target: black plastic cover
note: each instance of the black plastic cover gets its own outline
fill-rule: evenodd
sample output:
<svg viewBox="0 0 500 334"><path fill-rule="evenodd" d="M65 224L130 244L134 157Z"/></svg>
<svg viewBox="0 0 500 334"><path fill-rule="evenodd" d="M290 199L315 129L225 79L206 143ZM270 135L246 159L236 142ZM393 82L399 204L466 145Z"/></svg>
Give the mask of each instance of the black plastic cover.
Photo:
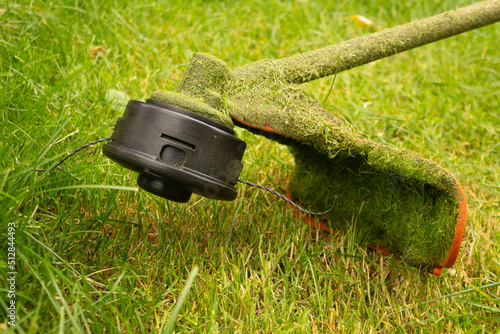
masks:
<svg viewBox="0 0 500 334"><path fill-rule="evenodd" d="M123 166L139 173L138 184L141 188L154 194L178 202L187 202L193 192L208 198L223 200L235 200L237 193L235 186L242 168L241 160L246 148L246 143L234 136L234 131L212 120L186 110L159 101L151 100L144 102L130 100L123 116L118 119L110 141L103 146L103 154Z"/></svg>

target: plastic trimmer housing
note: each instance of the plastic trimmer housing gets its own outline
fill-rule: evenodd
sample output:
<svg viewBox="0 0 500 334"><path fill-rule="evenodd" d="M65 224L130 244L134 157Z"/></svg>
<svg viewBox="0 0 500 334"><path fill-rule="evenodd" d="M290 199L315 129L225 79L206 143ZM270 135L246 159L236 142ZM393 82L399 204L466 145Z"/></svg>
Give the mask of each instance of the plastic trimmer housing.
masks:
<svg viewBox="0 0 500 334"><path fill-rule="evenodd" d="M167 199L178 202L187 202L193 192L211 199L226 200L235 200L237 193L235 186L242 168L241 160L247 144L233 135L233 130L203 116L159 101L151 100L144 102L132 100L128 104L123 116L118 119L110 142L104 145L103 151L106 156L125 167L139 173L138 184L142 189Z"/></svg>

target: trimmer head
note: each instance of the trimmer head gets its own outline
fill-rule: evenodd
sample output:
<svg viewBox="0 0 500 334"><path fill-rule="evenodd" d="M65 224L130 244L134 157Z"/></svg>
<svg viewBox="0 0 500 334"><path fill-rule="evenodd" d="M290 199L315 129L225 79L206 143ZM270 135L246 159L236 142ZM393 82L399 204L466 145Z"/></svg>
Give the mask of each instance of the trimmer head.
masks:
<svg viewBox="0 0 500 334"><path fill-rule="evenodd" d="M117 122L110 142L103 146L104 154L121 165L138 173L138 185L143 189L156 195L178 202L187 202L193 192L208 198L223 200L234 200L238 194L235 187L243 165L241 161L246 147L246 143L234 136L233 130L210 119L190 111L155 100L147 100L146 103L131 100L128 104L124 114Z"/></svg>

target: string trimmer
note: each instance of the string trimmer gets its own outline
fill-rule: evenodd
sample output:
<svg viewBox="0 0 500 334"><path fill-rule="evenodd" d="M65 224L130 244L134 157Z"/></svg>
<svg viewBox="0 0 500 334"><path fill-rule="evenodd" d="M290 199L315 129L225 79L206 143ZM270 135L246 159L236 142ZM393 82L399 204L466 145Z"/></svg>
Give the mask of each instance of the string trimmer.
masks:
<svg viewBox="0 0 500 334"><path fill-rule="evenodd" d="M439 275L444 267L450 267L455 263L463 236L467 212L466 199L461 186L453 175L441 167L408 151L376 143L364 138L344 122L331 114L299 88L299 84L325 77L386 57L496 22L500 20L500 1L487 1L317 50L278 60L263 60L233 69L223 61L211 55L199 53L194 55L177 92L154 92L146 102L130 101L123 116L117 122L110 142L104 145L104 154L120 164L139 173L138 182L140 187L154 194L179 202L187 202L193 192L212 199L233 200L237 197L236 185L243 166L241 161L247 144L234 136L233 126L239 126L289 146L295 158L295 169L289 185L289 197L304 207L317 211L327 210L337 197L336 207L323 217L329 222L310 221L325 229L345 230L356 216L356 230L365 235L368 242L404 259L406 263Z"/></svg>

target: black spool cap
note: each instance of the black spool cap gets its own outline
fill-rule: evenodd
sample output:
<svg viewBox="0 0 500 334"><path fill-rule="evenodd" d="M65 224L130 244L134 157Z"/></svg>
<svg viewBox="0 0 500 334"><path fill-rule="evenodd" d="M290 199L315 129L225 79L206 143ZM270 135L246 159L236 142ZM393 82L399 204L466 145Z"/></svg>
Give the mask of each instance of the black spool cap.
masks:
<svg viewBox="0 0 500 334"><path fill-rule="evenodd" d="M130 100L123 115L118 119L110 141L103 146L103 153L112 160L125 167L139 173L138 180L139 187L156 195L178 202L187 202L193 192L208 198L223 200L235 200L237 193L235 186L242 168L241 160L246 148L246 143L234 136L234 131L212 120L186 110L155 100L143 102Z"/></svg>

